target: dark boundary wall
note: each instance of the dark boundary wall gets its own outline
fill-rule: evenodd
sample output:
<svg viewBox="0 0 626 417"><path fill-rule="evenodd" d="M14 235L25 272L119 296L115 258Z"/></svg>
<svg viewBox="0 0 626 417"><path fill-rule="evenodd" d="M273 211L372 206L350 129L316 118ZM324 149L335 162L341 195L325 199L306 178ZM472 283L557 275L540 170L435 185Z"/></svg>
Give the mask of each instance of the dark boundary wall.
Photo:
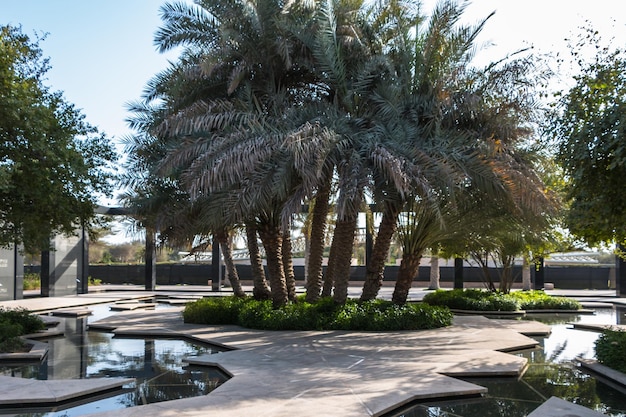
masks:
<svg viewBox="0 0 626 417"><path fill-rule="evenodd" d="M568 267L545 267L545 283L553 283L555 288L568 289L609 289L609 279L612 268L608 266L589 267L585 266L572 266ZM157 285L208 285L211 278L211 264L159 264L156 268L156 276ZM103 283L114 284L129 284L144 285L144 265L89 265L90 276L95 279L100 279ZM482 283L480 268L464 267L464 281L472 286ZM440 267L441 283L454 283L454 266L448 266ZM365 276L365 266L351 267L351 281L363 281ZM426 286L429 281L430 266L424 266L419 268L419 275L416 281ZM237 265L238 272L241 280L252 280L250 265ZM385 281L396 281L398 266L387 266L385 270ZM294 266L297 281L304 281L304 266ZM515 267L514 272L517 282L521 283L521 267ZM497 272L494 267L492 271L493 277L497 277Z"/></svg>

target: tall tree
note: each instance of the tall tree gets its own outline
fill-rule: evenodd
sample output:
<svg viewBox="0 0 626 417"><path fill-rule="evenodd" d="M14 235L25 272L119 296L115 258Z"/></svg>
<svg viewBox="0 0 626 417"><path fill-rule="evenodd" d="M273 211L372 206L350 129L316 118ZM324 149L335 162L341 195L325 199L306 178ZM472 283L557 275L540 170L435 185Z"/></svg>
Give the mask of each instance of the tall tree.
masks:
<svg viewBox="0 0 626 417"><path fill-rule="evenodd" d="M109 140L84 120L84 116L58 92L51 91L44 83L49 66L39 46L40 39L32 41L16 27L2 26L0 30L0 161L0 246L23 244L28 251L35 251L49 248L51 236L56 233L72 234L78 227L91 225L95 218L94 211L99 196L109 194L112 190L113 169L117 156Z"/></svg>
<svg viewBox="0 0 626 417"><path fill-rule="evenodd" d="M626 56L623 48L605 47L597 31L587 28L571 48L573 57L579 71L574 77L574 84L570 89L559 94L549 133L558 141L558 160L564 169L568 184L569 210L566 217L566 224L570 231L592 246L601 243L626 243L626 195L623 191L623 181L626 176L626 89ZM595 55L589 60L582 53L589 45Z"/></svg>

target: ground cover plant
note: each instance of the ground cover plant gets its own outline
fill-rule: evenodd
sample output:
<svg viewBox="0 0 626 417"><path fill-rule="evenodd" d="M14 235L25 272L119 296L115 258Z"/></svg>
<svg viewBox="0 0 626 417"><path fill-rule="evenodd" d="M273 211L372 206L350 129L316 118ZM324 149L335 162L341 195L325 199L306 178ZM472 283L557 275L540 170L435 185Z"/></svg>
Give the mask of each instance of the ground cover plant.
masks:
<svg viewBox="0 0 626 417"><path fill-rule="evenodd" d="M423 304L415 304L397 305L389 301L378 300L363 302L351 299L342 304L335 303L331 297L323 298L314 303L309 303L300 297L296 303L291 303L279 308L274 308L270 300L260 301L251 298L221 297L203 299L187 304L183 313L185 323L208 324L234 324L249 328L269 330L360 330L364 331L417 330L444 327L451 324L453 316L447 307L432 306Z"/></svg>
<svg viewBox="0 0 626 417"><path fill-rule="evenodd" d="M30 313L24 309L8 309L0 308L0 352L3 353L19 351L25 347L25 342L19 336L36 332L45 328L44 322L36 315Z"/></svg>
<svg viewBox="0 0 626 417"><path fill-rule="evenodd" d="M595 350L597 360L604 365L621 372L626 373L626 331L614 330L605 330L595 342Z"/></svg>
<svg viewBox="0 0 626 417"><path fill-rule="evenodd" d="M582 306L575 300L564 297L557 297L551 296L542 291L517 291L506 294L505 293L488 291L479 289L454 289L452 290L438 290L428 294L424 297L423 302L435 306L446 306L452 309L479 311L507 311L530 310L578 310Z"/></svg>

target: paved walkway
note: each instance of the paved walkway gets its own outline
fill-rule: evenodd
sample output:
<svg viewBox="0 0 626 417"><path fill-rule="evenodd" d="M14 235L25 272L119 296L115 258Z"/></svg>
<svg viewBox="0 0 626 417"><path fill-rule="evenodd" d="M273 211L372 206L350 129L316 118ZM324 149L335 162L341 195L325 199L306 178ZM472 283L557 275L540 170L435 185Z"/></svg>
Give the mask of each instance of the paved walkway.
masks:
<svg viewBox="0 0 626 417"><path fill-rule="evenodd" d="M314 332L277 332L249 330L234 326L202 326L182 323L181 306L156 310L127 310L90 324L91 328L103 329L122 335L156 335L180 337L228 346L235 350L193 359L193 363L219 367L233 377L207 396L164 402L97 414L101 416L232 416L247 415L280 417L359 416L379 416L414 400L482 394L485 388L453 378L459 376L520 376L526 365L526 359L505 352L535 346L538 342L522 334L549 333L550 327L539 323L489 319L478 316L456 316L453 325L447 328L427 331L381 332L354 332L336 331ZM162 289L153 294L128 288L131 290L52 298L33 298L0 303L0 307L21 307L40 312L125 300L131 300L171 292L173 296L181 297L180 292ZM546 406L532 416L549 415L553 407ZM200 294L190 288L184 291L189 298ZM418 299L421 295L416 291L412 296Z"/></svg>

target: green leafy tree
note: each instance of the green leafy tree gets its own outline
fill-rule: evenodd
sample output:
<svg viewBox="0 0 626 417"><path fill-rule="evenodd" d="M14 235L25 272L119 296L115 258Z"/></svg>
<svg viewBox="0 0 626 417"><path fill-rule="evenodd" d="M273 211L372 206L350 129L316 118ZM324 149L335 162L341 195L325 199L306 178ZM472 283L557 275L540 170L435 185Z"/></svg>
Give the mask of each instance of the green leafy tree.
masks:
<svg viewBox="0 0 626 417"><path fill-rule="evenodd" d="M587 28L571 47L572 55L580 70L574 77L574 85L567 91L559 93L549 131L559 143L557 159L564 169L568 185L569 210L566 216L566 224L571 232L593 246L600 243L626 243L626 194L623 189L626 172L626 57L623 49L604 47L597 31ZM590 44L596 55L589 61L581 52Z"/></svg>
<svg viewBox="0 0 626 417"><path fill-rule="evenodd" d="M48 60L43 58L38 39L33 41L18 28L4 25L0 30L0 246L23 244L27 251L34 251L48 248L51 236L56 233L72 234L81 225L89 226L94 218L94 207L99 193L108 194L111 190L112 166L117 157L109 140L86 122L83 115L58 92L54 92L44 85L45 75L49 68Z"/></svg>

